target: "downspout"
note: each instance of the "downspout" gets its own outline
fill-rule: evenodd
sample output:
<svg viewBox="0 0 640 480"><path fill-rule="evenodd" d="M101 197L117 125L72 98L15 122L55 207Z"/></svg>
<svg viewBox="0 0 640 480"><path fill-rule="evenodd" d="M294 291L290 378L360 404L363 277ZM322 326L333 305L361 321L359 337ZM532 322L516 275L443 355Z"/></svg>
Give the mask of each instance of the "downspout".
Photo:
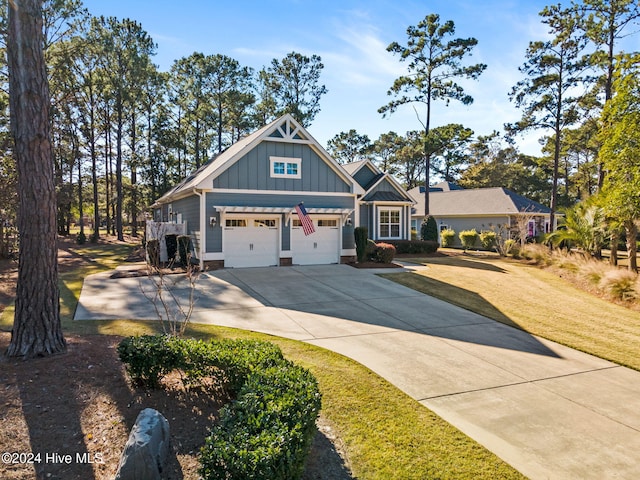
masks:
<svg viewBox="0 0 640 480"><path fill-rule="evenodd" d="M198 190L194 187L191 191L200 198L200 229L199 256L198 254L200 272L204 272L204 246L206 246L207 225L206 220L206 214L204 202L205 197L202 192Z"/></svg>

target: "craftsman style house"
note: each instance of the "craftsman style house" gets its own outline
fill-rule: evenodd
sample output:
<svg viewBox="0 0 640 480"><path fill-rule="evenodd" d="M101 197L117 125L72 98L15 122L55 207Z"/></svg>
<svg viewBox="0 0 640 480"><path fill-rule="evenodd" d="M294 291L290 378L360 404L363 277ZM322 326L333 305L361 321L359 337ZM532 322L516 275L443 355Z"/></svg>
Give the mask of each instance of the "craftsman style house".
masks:
<svg viewBox="0 0 640 480"><path fill-rule="evenodd" d="M366 192L359 199L359 209L358 226L367 227L370 238L377 240L402 240L411 238L411 208L415 202L412 198L392 176L379 170L369 159L342 165L346 170Z"/></svg>
<svg viewBox="0 0 640 480"><path fill-rule="evenodd" d="M159 199L154 204L154 221L184 223L184 231L192 238L194 258L202 265L234 267L341 263L355 258L354 227L366 223L373 239L404 239L410 237L410 207L414 202L390 176L383 174L368 162L343 167L332 158L291 115L285 115L236 143L215 157ZM314 233L306 232L296 209L300 204L313 222Z"/></svg>

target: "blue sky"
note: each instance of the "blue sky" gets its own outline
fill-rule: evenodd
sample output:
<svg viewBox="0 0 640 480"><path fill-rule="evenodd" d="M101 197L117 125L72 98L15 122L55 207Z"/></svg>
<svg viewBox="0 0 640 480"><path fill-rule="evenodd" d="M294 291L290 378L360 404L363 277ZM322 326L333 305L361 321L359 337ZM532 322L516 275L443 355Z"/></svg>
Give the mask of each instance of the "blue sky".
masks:
<svg viewBox="0 0 640 480"><path fill-rule="evenodd" d="M84 4L92 14L138 20L158 45L155 61L166 72L175 60L197 51L207 54L225 54L257 70L292 51L320 55L325 66L321 79L329 91L321 100L321 111L308 130L324 146L336 134L353 128L375 140L380 134L393 130L400 134L421 128L413 108L408 106L383 119L377 110L391 99L386 94L394 79L406 72L406 66L385 49L393 40L405 45L407 26L415 25L429 13L438 13L442 21L454 20L457 37L475 37L479 41L469 62L488 64L480 80L463 83L475 100L469 107L454 103L447 107L441 102L437 103L432 114L432 126L460 123L474 130L477 135L486 135L519 118L520 114L508 100L508 93L521 77L518 71L529 41L544 38L545 30L537 13L551 0L476 0L420 1L354 0L204 1L184 0L180 2L160 0L85 0ZM523 153L538 154L540 150L537 140L541 132L520 139L518 143ZM420 105L416 105L420 114L424 118Z"/></svg>

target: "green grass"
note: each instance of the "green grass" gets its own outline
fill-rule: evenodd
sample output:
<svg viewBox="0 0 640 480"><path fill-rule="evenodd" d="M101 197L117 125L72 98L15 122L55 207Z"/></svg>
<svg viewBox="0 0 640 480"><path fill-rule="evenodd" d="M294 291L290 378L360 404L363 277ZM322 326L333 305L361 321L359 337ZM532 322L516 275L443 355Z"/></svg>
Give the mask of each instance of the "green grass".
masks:
<svg viewBox="0 0 640 480"><path fill-rule="evenodd" d="M401 480L450 479L520 479L525 478L510 466L413 399L362 365L341 355L301 342L240 330L206 325L190 324L185 335L198 338L250 338L271 341L279 345L289 359L309 369L317 377L323 397L322 413L334 428L345 445L350 465L356 478L378 480L397 479ZM61 320L65 334L102 334L123 336L147 333L159 333L161 326L156 322L112 321L90 321L74 322L72 319L85 275L112 268L126 258L132 246L97 247L89 245L75 248L76 253L86 255L95 260L94 264L60 276L61 296ZM7 308L0 320L0 329L10 329L13 316L12 309Z"/></svg>
<svg viewBox="0 0 640 480"><path fill-rule="evenodd" d="M436 297L509 325L515 326L533 334L635 369L640 370L640 324L638 312L609 302L581 290L554 274L538 268L498 257L464 255L453 257L446 257L412 260L430 267L417 273L386 274L382 276L416 290Z"/></svg>

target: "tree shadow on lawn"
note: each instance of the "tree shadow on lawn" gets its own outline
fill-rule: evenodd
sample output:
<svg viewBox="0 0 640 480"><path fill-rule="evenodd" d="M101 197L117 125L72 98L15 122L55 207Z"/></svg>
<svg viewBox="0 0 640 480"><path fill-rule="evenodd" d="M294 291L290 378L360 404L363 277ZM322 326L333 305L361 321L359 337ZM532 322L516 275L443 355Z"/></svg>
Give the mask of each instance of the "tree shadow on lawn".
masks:
<svg viewBox="0 0 640 480"><path fill-rule="evenodd" d="M552 357L560 358L560 356L541 342L476 292L471 291L416 273L404 273L400 274L380 274L380 276L412 289L500 323L516 329L512 332L490 326L481 328L496 335L483 335L479 337L469 336L468 330L461 326L446 327L429 329L429 334L451 339L480 344Z"/></svg>
<svg viewBox="0 0 640 480"><path fill-rule="evenodd" d="M490 271L500 273L506 273L506 270L495 264L490 261L492 259L486 257L478 258L471 256L460 255L458 256L446 256L435 258L419 258L405 259L410 262L428 266L430 264L434 264L481 270Z"/></svg>

